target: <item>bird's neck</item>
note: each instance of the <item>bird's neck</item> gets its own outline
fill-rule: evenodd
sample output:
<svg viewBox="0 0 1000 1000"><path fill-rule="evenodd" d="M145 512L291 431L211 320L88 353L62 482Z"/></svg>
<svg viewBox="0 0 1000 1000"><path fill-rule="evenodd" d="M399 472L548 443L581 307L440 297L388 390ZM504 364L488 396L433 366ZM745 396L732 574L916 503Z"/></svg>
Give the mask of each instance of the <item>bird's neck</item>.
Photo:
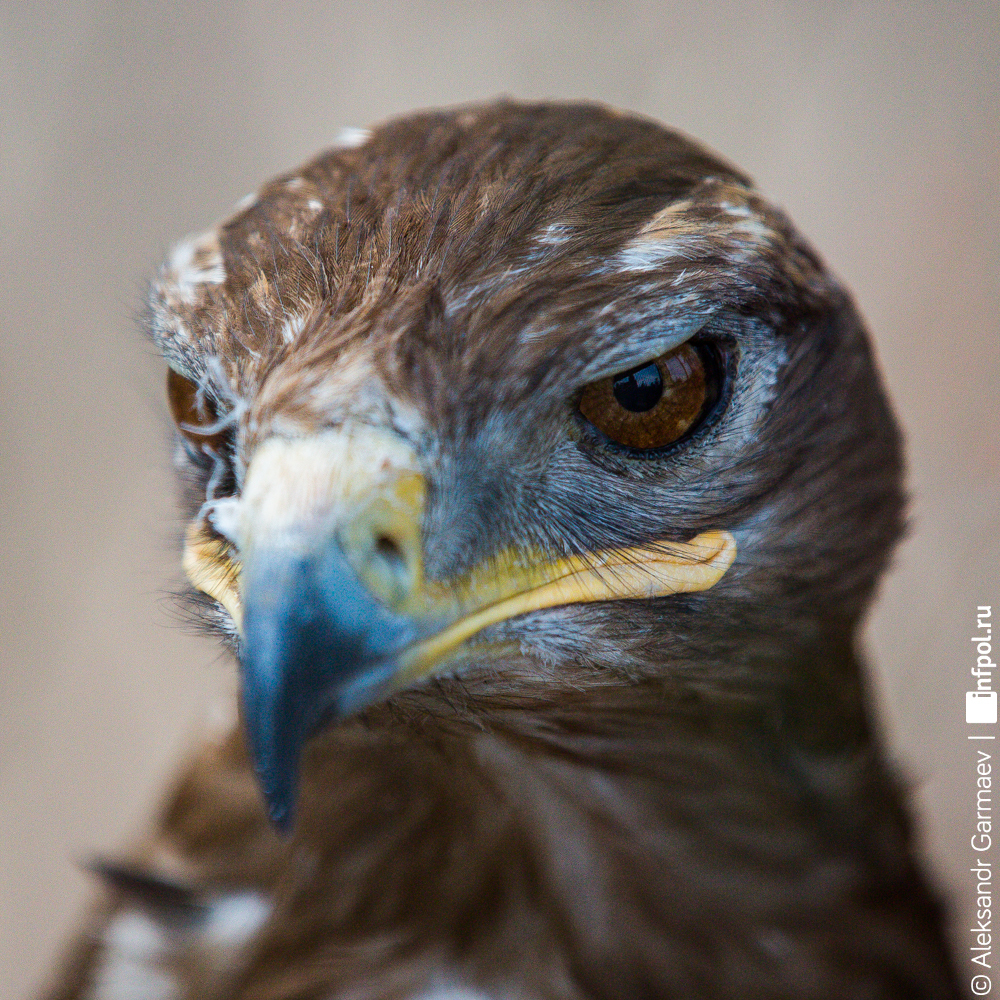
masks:
<svg viewBox="0 0 1000 1000"><path fill-rule="evenodd" d="M542 978L572 977L587 996L699 995L698 982L718 982L718 961L729 965L730 996L792 996L805 962L838 986L828 995L849 995L860 982L886 982L885 996L950 996L948 961L939 933L939 913L915 866L901 797L867 725L860 691L837 690L852 664L800 664L817 686L811 692L795 682L749 690L649 688L653 683L579 692L543 705L496 707L489 717L393 714L333 731L316 744L309 758L298 847L324 879L350 936L396 935L418 949L444 940L457 963L488 952L515 979L527 960ZM883 940L886 925L908 938L890 945ZM769 986L760 995L747 988L749 981Z"/></svg>

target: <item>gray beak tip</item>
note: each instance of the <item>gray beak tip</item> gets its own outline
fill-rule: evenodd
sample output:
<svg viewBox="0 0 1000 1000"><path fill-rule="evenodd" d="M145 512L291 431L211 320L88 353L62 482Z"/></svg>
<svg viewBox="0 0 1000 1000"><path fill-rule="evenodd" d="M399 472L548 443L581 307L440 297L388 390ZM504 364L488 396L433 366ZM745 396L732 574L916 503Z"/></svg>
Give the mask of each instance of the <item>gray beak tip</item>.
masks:
<svg viewBox="0 0 1000 1000"><path fill-rule="evenodd" d="M291 557L272 552L257 560L249 572L244 570L244 632L241 656L243 699L250 750L272 822L280 832L288 833L294 822L301 750L308 737L324 722L343 719L381 697L394 671L397 653L416 636L412 622L386 609L366 590L334 546L311 558Z"/></svg>

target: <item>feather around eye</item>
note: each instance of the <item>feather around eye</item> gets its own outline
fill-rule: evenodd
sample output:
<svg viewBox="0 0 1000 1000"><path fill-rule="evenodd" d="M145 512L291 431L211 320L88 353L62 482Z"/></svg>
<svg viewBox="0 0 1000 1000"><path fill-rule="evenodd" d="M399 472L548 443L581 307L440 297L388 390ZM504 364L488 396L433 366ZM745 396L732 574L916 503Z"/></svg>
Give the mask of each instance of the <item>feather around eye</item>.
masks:
<svg viewBox="0 0 1000 1000"><path fill-rule="evenodd" d="M225 442L228 432L226 428L220 428L218 413L214 404L204 393L200 393L197 385L170 368L167 377L167 396L172 416L179 431L188 441L200 449L211 452L217 452Z"/></svg>
<svg viewBox="0 0 1000 1000"><path fill-rule="evenodd" d="M721 393L721 371L718 361L706 345L686 343L652 361L590 384L583 391L578 408L584 418L614 443L639 451L652 451L674 444L695 430L714 409Z"/></svg>

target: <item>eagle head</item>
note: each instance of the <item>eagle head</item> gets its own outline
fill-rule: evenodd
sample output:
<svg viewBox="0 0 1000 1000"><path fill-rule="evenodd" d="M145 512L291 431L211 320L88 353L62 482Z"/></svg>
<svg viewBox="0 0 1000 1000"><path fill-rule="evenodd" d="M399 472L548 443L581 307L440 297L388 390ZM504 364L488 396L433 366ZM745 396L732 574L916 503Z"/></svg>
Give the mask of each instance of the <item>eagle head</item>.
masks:
<svg viewBox="0 0 1000 1000"><path fill-rule="evenodd" d="M370 720L450 712L474 728L510 712L534 713L628 691L656 705L697 697L739 698L780 690L790 726L810 707L802 737L816 745L849 742L865 725L851 660L815 652L846 647L901 527L901 445L860 320L849 298L781 211L763 199L746 176L697 144L653 122L597 106L495 103L403 117L349 138L240 203L232 217L176 247L150 288L149 327L169 366L168 389L190 512L183 563L202 616L230 642L241 664L243 714L252 757L275 823L286 828L293 820L301 756L312 734L351 715Z"/></svg>

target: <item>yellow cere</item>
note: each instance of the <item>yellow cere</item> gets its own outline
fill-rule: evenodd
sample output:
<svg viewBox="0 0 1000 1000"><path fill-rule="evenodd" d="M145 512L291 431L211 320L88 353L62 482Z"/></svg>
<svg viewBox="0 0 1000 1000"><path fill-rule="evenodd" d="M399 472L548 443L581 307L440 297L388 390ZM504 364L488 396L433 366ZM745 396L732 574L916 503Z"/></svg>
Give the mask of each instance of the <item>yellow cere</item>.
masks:
<svg viewBox="0 0 1000 1000"><path fill-rule="evenodd" d="M271 438L258 449L247 474L231 543L201 521L189 526L183 566L192 585L220 602L241 629L241 557L252 561L259 550L316 551L337 544L366 589L394 612L411 618L428 638L406 649L399 660L399 682L419 678L487 626L534 610L576 603L646 598L711 589L736 559L734 536L723 530L708 531L684 543L664 542L556 559L534 548L510 547L454 580L426 580L421 536L427 483L410 448L390 433L369 427L351 427L297 439Z"/></svg>

